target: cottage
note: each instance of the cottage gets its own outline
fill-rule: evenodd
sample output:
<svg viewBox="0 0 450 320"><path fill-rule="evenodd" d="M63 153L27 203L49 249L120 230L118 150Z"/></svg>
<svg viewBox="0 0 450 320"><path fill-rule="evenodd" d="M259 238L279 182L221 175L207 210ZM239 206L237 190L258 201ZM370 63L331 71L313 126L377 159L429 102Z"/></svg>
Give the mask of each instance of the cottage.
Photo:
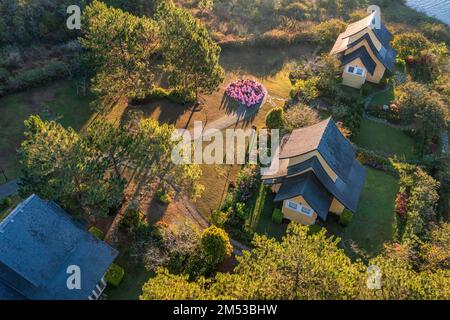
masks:
<svg viewBox="0 0 450 320"><path fill-rule="evenodd" d="M355 159L356 153L354 146L343 136L333 120L330 118L314 125L296 130L282 138L280 146L275 152L279 159L278 166L273 162L267 173L262 177L264 184L272 186L272 190L276 193L275 202L282 202L282 211L285 218L306 225L314 224L318 217L325 222L329 212L340 215L346 207L349 211L356 212L366 176L366 169Z"/></svg>
<svg viewBox="0 0 450 320"><path fill-rule="evenodd" d="M345 32L340 34L331 51L331 54L337 55L341 62L343 70L343 84L355 88L360 88L367 81L374 83L379 83L385 74L386 69L393 71L396 58L396 53L390 44L393 36L387 29L381 20L381 12L379 7L373 5L368 7L369 16L348 26Z"/></svg>
<svg viewBox="0 0 450 320"><path fill-rule="evenodd" d="M44 201L36 195L32 195L16 207L0 224L0 300L19 300L23 299L38 300L77 300L98 299L106 285L104 275L118 254L116 250L87 232L82 224L72 219L61 207L50 201ZM68 283L69 276L74 275L73 270L79 270L79 286L71 287Z"/></svg>

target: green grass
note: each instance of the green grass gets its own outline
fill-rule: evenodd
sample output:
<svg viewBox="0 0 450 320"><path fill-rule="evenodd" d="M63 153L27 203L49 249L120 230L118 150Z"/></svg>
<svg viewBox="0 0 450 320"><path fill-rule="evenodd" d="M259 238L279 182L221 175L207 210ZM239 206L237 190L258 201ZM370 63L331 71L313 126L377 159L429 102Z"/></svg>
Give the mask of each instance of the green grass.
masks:
<svg viewBox="0 0 450 320"><path fill-rule="evenodd" d="M381 91L373 96L370 104L373 105L381 106L383 105L387 105L392 101L396 98L395 97L393 87L391 87L391 88L387 90Z"/></svg>
<svg viewBox="0 0 450 320"><path fill-rule="evenodd" d="M22 201L22 199L19 195L15 195L11 197L12 202L11 206L2 210L0 210L0 222L5 218L6 218L11 211Z"/></svg>
<svg viewBox="0 0 450 320"><path fill-rule="evenodd" d="M251 226L258 234L265 235L279 239L285 234L287 225L285 224L277 224L272 221L272 215L275 208L275 203L273 202L274 196L270 190L270 189L261 184L258 192L254 208L253 209L251 219Z"/></svg>
<svg viewBox="0 0 450 320"><path fill-rule="evenodd" d="M124 267L125 271L125 274L119 286L115 287L111 285L108 286L105 292L107 296L108 300L138 300L142 292L142 287L155 273L146 270L144 266L129 263L128 266Z"/></svg>
<svg viewBox="0 0 450 320"><path fill-rule="evenodd" d="M9 179L13 179L18 176L20 169L16 151L20 144L24 138L23 133L25 129L24 122L31 115L40 115L43 119L56 120L66 127L70 126L77 130L81 130L88 121L93 113L90 106L91 98L76 95L76 90L72 83L68 81L64 81L50 84L46 86L28 91L10 95L0 99L0 165L5 171Z"/></svg>
<svg viewBox="0 0 450 320"><path fill-rule="evenodd" d="M364 118L361 124L361 128L359 133L354 142L359 146L375 151L382 152L389 155L396 155L402 158L411 159L415 159L414 143L413 139L408 136L401 131L391 127Z"/></svg>
<svg viewBox="0 0 450 320"><path fill-rule="evenodd" d="M381 251L384 242L392 240L394 216L394 203L398 189L398 183L397 179L381 171L374 170L369 168L368 171L364 188L359 205L358 211L353 215L353 219L349 226L344 228L337 224L337 220L335 215L330 215L326 225L328 230L332 233L342 238L344 241L350 239L356 242L358 246L366 251L371 255L375 255Z"/></svg>

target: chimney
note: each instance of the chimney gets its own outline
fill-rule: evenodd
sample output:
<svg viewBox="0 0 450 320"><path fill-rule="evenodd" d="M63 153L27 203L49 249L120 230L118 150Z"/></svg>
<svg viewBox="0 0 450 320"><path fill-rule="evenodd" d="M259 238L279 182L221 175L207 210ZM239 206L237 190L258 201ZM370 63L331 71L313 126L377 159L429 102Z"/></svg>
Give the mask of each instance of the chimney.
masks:
<svg viewBox="0 0 450 320"><path fill-rule="evenodd" d="M380 29L381 27L381 10L379 6L375 5L370 5L367 10L368 13L373 14L373 19L371 22L370 27L373 29Z"/></svg>

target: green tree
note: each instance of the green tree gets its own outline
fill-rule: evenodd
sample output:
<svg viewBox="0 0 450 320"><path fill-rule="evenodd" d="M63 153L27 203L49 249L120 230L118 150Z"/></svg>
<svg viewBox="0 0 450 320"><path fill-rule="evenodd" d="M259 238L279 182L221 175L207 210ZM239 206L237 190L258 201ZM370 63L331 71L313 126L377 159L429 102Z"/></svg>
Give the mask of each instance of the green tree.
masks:
<svg viewBox="0 0 450 320"><path fill-rule="evenodd" d="M426 37L419 33L401 33L394 36L392 43L393 47L397 52L397 57L404 60L410 56L415 57L419 57L420 53L424 50L431 49L432 44Z"/></svg>
<svg viewBox="0 0 450 320"><path fill-rule="evenodd" d="M70 128L66 129L54 121L43 121L37 116L31 116L25 123L27 130L25 134L25 140L22 144L19 153L22 166L21 192L25 194L35 193L47 199L55 200L74 212L80 209L88 216L105 216L111 208L119 205L123 197L124 181L120 176L106 174L112 166L104 156L104 152L95 148L86 140Z"/></svg>
<svg viewBox="0 0 450 320"><path fill-rule="evenodd" d="M293 223L289 226L287 234L281 242L261 236L255 236L253 250L237 258L239 262L233 273L219 273L209 280L202 277L193 282L188 281L188 277L170 275L167 270L161 269L144 285L141 299L243 299L283 299L287 300L298 299L448 299L450 295L450 270L425 271L418 272L411 266L408 255L402 250L398 251L399 246L388 246L386 252L369 261L369 265L379 266L381 273L381 290L371 290L367 288L367 266L358 260L352 262L338 246L339 239L327 238L324 230L314 234L310 234L307 227Z"/></svg>
<svg viewBox="0 0 450 320"><path fill-rule="evenodd" d="M199 165L186 163L174 163L172 160L172 152L181 140L179 139L172 139L176 130L173 125L161 124L155 119L149 118L139 120L135 128L133 129L134 133L132 137L133 141L133 155L131 162L139 173L140 180L149 184L156 182L164 189L174 188L180 194L189 196L191 199L195 199L202 194L204 187L199 182L202 172Z"/></svg>
<svg viewBox="0 0 450 320"><path fill-rule="evenodd" d="M205 258L208 264L212 266L215 266L220 263L226 258L230 256L232 252L232 248L228 234L224 230L213 225L203 231L201 237L201 242Z"/></svg>
<svg viewBox="0 0 450 320"><path fill-rule="evenodd" d="M176 6L170 1L163 1L159 7L157 16L160 27L161 41L161 51L164 57L164 63L169 75L169 81L176 90L184 93L186 98L193 97L197 99L199 94L209 94L216 90L222 82L224 78L224 69L219 65L220 53L220 48L211 38L205 26L184 9Z"/></svg>
<svg viewBox="0 0 450 320"><path fill-rule="evenodd" d="M158 31L156 22L148 18L134 16L119 9L112 8L99 1L94 0L85 10L83 15L84 33L79 40L85 50L84 59L87 64L95 69L96 73L92 81L92 90L100 97L100 110L106 111L113 107L116 103L122 99L140 98L145 96L153 86L156 59L159 47Z"/></svg>

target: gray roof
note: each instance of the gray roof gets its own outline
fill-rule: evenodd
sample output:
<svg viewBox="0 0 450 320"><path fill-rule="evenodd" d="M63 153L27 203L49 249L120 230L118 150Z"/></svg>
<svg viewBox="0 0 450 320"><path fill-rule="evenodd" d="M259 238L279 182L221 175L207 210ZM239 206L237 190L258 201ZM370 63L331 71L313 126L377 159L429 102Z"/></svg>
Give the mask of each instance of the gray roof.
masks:
<svg viewBox="0 0 450 320"><path fill-rule="evenodd" d="M307 172L307 173L285 180L279 190L274 200L276 202L282 201L293 198L300 195L304 198L314 211L318 214L321 219L326 220L330 206L334 197L327 191L316 177L313 172Z"/></svg>
<svg viewBox="0 0 450 320"><path fill-rule="evenodd" d="M380 23L380 29L370 27L374 18L374 14L372 13L366 17L349 25L345 31L339 35L331 51L331 54L339 53L354 46L365 39L367 40L372 51L383 65L388 69L392 71L394 67L396 58L396 53L390 44L393 37L382 21ZM380 51L377 50L368 34L366 34L360 38L350 43L348 38L369 27L383 46Z"/></svg>
<svg viewBox="0 0 450 320"><path fill-rule="evenodd" d="M337 127L331 117L327 119L311 126L295 130L290 134L289 138L281 150L280 155L280 159L291 158L317 150L322 156L327 163L341 179L346 180L356 155L356 151L352 144L345 138Z"/></svg>
<svg viewBox="0 0 450 320"><path fill-rule="evenodd" d="M87 299L116 257L118 252L107 244L93 236L72 219L64 210L52 202L42 200L37 195L32 195L12 211L0 224L0 281L3 285L12 288L27 299L39 300L56 299ZM70 290L66 288L67 268L72 265L76 265L80 267L82 273L81 280L81 290Z"/></svg>

